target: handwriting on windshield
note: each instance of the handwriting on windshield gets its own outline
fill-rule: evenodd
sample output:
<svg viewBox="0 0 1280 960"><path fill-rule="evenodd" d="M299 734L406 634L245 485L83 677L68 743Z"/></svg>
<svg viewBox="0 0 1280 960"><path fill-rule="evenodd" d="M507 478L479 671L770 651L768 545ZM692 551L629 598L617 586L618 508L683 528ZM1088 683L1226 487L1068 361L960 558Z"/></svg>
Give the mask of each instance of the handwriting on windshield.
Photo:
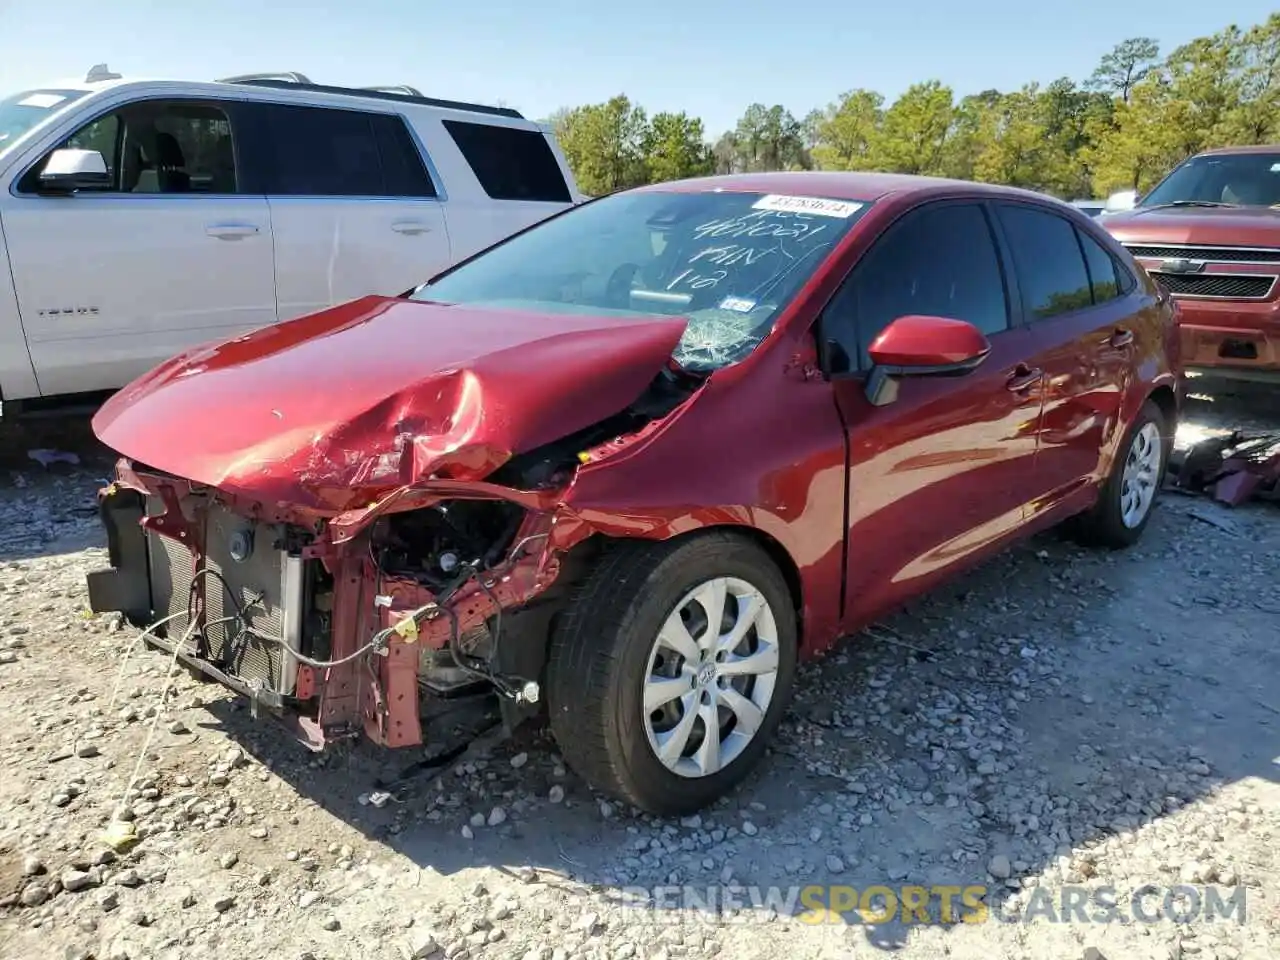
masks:
<svg viewBox="0 0 1280 960"><path fill-rule="evenodd" d="M694 243L707 240L734 241L700 248L685 260L684 267L664 288L669 291L680 289L701 290L713 288L730 275L726 267L751 267L771 256L782 255L791 260L792 256L787 250L788 245L807 244L825 231L828 226L809 215L770 210L753 210L745 214L708 221L694 228L691 239Z"/></svg>

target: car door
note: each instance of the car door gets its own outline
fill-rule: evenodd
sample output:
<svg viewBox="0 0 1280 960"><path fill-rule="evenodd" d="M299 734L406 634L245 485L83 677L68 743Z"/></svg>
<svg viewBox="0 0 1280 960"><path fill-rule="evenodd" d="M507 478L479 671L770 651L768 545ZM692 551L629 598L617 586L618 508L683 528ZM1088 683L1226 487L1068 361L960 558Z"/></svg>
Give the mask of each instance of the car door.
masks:
<svg viewBox="0 0 1280 960"><path fill-rule="evenodd" d="M276 321L270 218L264 197L245 194L237 161L239 131L232 104L209 100L146 100L111 109L48 146L25 167L3 199L3 221L18 303L40 392L45 396L117 388L164 360L198 343L225 338ZM65 146L100 150L113 178L105 189L58 196L40 194L37 177L52 149Z"/></svg>
<svg viewBox="0 0 1280 960"><path fill-rule="evenodd" d="M280 319L288 319L371 294L394 296L424 281L450 263L450 244L438 192L403 118L396 113L341 109L323 106L254 102L246 107L255 119L248 137L257 187L267 196L273 228Z"/></svg>
<svg viewBox="0 0 1280 960"><path fill-rule="evenodd" d="M912 210L891 225L863 255L825 309L820 322L823 337L836 339L864 373L834 381L836 400L848 434L846 618L851 624L863 623L987 552L1022 527L1028 506L1039 494L1033 470L1040 405L1037 377L1029 376L1024 361L1031 337L1015 321L1010 289L987 211L980 202L935 202ZM941 316L968 321L985 333L992 349L984 362L964 376L903 378L895 402L873 406L864 394L868 344L895 318L912 314Z"/></svg>
<svg viewBox="0 0 1280 960"><path fill-rule="evenodd" d="M1064 509L1086 496L1098 475L1104 448L1119 428L1124 396L1133 381L1132 356L1135 333L1129 321L1131 310L1122 294L1127 273L1099 243L1065 217L1040 205L1003 202L994 205L998 227L1007 243L1021 293L1023 312L1035 343L1028 359L1033 369L1043 374L1043 405L1036 469L1046 493L1033 507L1035 514Z"/></svg>

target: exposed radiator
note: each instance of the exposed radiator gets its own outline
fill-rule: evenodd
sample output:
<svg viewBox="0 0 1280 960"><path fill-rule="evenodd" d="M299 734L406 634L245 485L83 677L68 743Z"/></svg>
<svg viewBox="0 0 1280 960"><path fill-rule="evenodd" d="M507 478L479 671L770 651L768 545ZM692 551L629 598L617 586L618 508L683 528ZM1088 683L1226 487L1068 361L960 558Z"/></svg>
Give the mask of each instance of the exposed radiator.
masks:
<svg viewBox="0 0 1280 960"><path fill-rule="evenodd" d="M236 615L238 602L248 624L258 633L283 639L296 651L300 648L304 585L302 558L289 555L277 545L284 532L279 526L245 519L215 504L206 513L204 541L207 554L199 564L210 572L204 576L206 634L209 660L225 673L252 684L258 682L283 695L293 694L298 662L286 654L277 643L240 632L235 622L218 623L222 618ZM164 630L167 637L179 639L189 627L186 612L197 559L184 545L156 532L147 533L153 607L156 617L179 614ZM253 547L239 562L231 555L235 538ZM159 498L148 498L147 513L153 515L165 511ZM189 640L189 649L194 652L197 642Z"/></svg>

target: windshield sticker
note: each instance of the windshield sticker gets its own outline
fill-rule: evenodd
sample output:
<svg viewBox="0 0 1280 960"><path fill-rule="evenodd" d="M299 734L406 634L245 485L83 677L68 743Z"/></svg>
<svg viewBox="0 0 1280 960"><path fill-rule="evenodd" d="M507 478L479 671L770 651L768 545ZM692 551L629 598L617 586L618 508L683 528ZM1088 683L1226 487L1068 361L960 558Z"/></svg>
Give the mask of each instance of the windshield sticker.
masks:
<svg viewBox="0 0 1280 960"><path fill-rule="evenodd" d="M47 93L37 93L29 96L20 101L17 105L45 109L51 108L64 101L66 97L60 95Z"/></svg>
<svg viewBox="0 0 1280 960"><path fill-rule="evenodd" d="M729 296L724 298L718 305L719 309L745 313L749 313L756 307L756 300Z"/></svg>
<svg viewBox="0 0 1280 960"><path fill-rule="evenodd" d="M845 219L862 208L865 204L854 202L812 197L781 195L768 195L759 199L752 205L754 209L782 212L803 213Z"/></svg>
<svg viewBox="0 0 1280 960"><path fill-rule="evenodd" d="M1275 173L1280 173L1280 163L1273 163L1270 168L1270 172Z"/></svg>

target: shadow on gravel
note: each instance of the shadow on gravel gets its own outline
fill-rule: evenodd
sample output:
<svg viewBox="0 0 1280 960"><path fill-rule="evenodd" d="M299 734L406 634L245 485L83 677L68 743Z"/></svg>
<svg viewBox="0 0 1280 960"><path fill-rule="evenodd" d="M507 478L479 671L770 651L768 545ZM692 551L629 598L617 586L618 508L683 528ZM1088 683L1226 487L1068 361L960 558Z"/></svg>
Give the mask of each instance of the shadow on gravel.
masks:
<svg viewBox="0 0 1280 960"><path fill-rule="evenodd" d="M793 704L771 757L741 791L700 817L665 822L606 807L559 764L545 731L525 730L486 759L422 774L382 809L359 805L378 777L416 760L355 745L315 764L271 727L253 725L242 702L221 701L209 707L231 735L306 797L425 868L450 876L480 867L568 876L620 901L662 885L684 885L667 907L714 907L732 884L739 907L761 906L792 916L806 910L798 889L811 884L992 886L991 901L1020 887L1017 877L1057 869L1068 882L1088 876L1089 848L1174 814L1223 785L1249 778L1280 782L1280 648L1273 642L1280 609L1280 509L1259 503L1233 510L1168 493L1138 548L1114 553L1082 550L1052 533L1012 550L802 670ZM1230 402L1194 404L1191 421L1208 428L1265 423L1265 413ZM905 944L908 927L889 922L849 934L887 951ZM987 874L994 856L1007 857L1013 877L1003 884ZM1177 872L1133 879L1167 887L1180 882ZM566 793L561 803L546 799L556 785Z"/></svg>
<svg viewBox="0 0 1280 960"><path fill-rule="evenodd" d="M77 551L105 543L98 525L94 493L109 475L115 458L96 441L86 417L10 422L0 422L0 562L16 561ZM46 451L72 455L76 462L55 461L43 466L30 455L34 452L39 456Z"/></svg>

